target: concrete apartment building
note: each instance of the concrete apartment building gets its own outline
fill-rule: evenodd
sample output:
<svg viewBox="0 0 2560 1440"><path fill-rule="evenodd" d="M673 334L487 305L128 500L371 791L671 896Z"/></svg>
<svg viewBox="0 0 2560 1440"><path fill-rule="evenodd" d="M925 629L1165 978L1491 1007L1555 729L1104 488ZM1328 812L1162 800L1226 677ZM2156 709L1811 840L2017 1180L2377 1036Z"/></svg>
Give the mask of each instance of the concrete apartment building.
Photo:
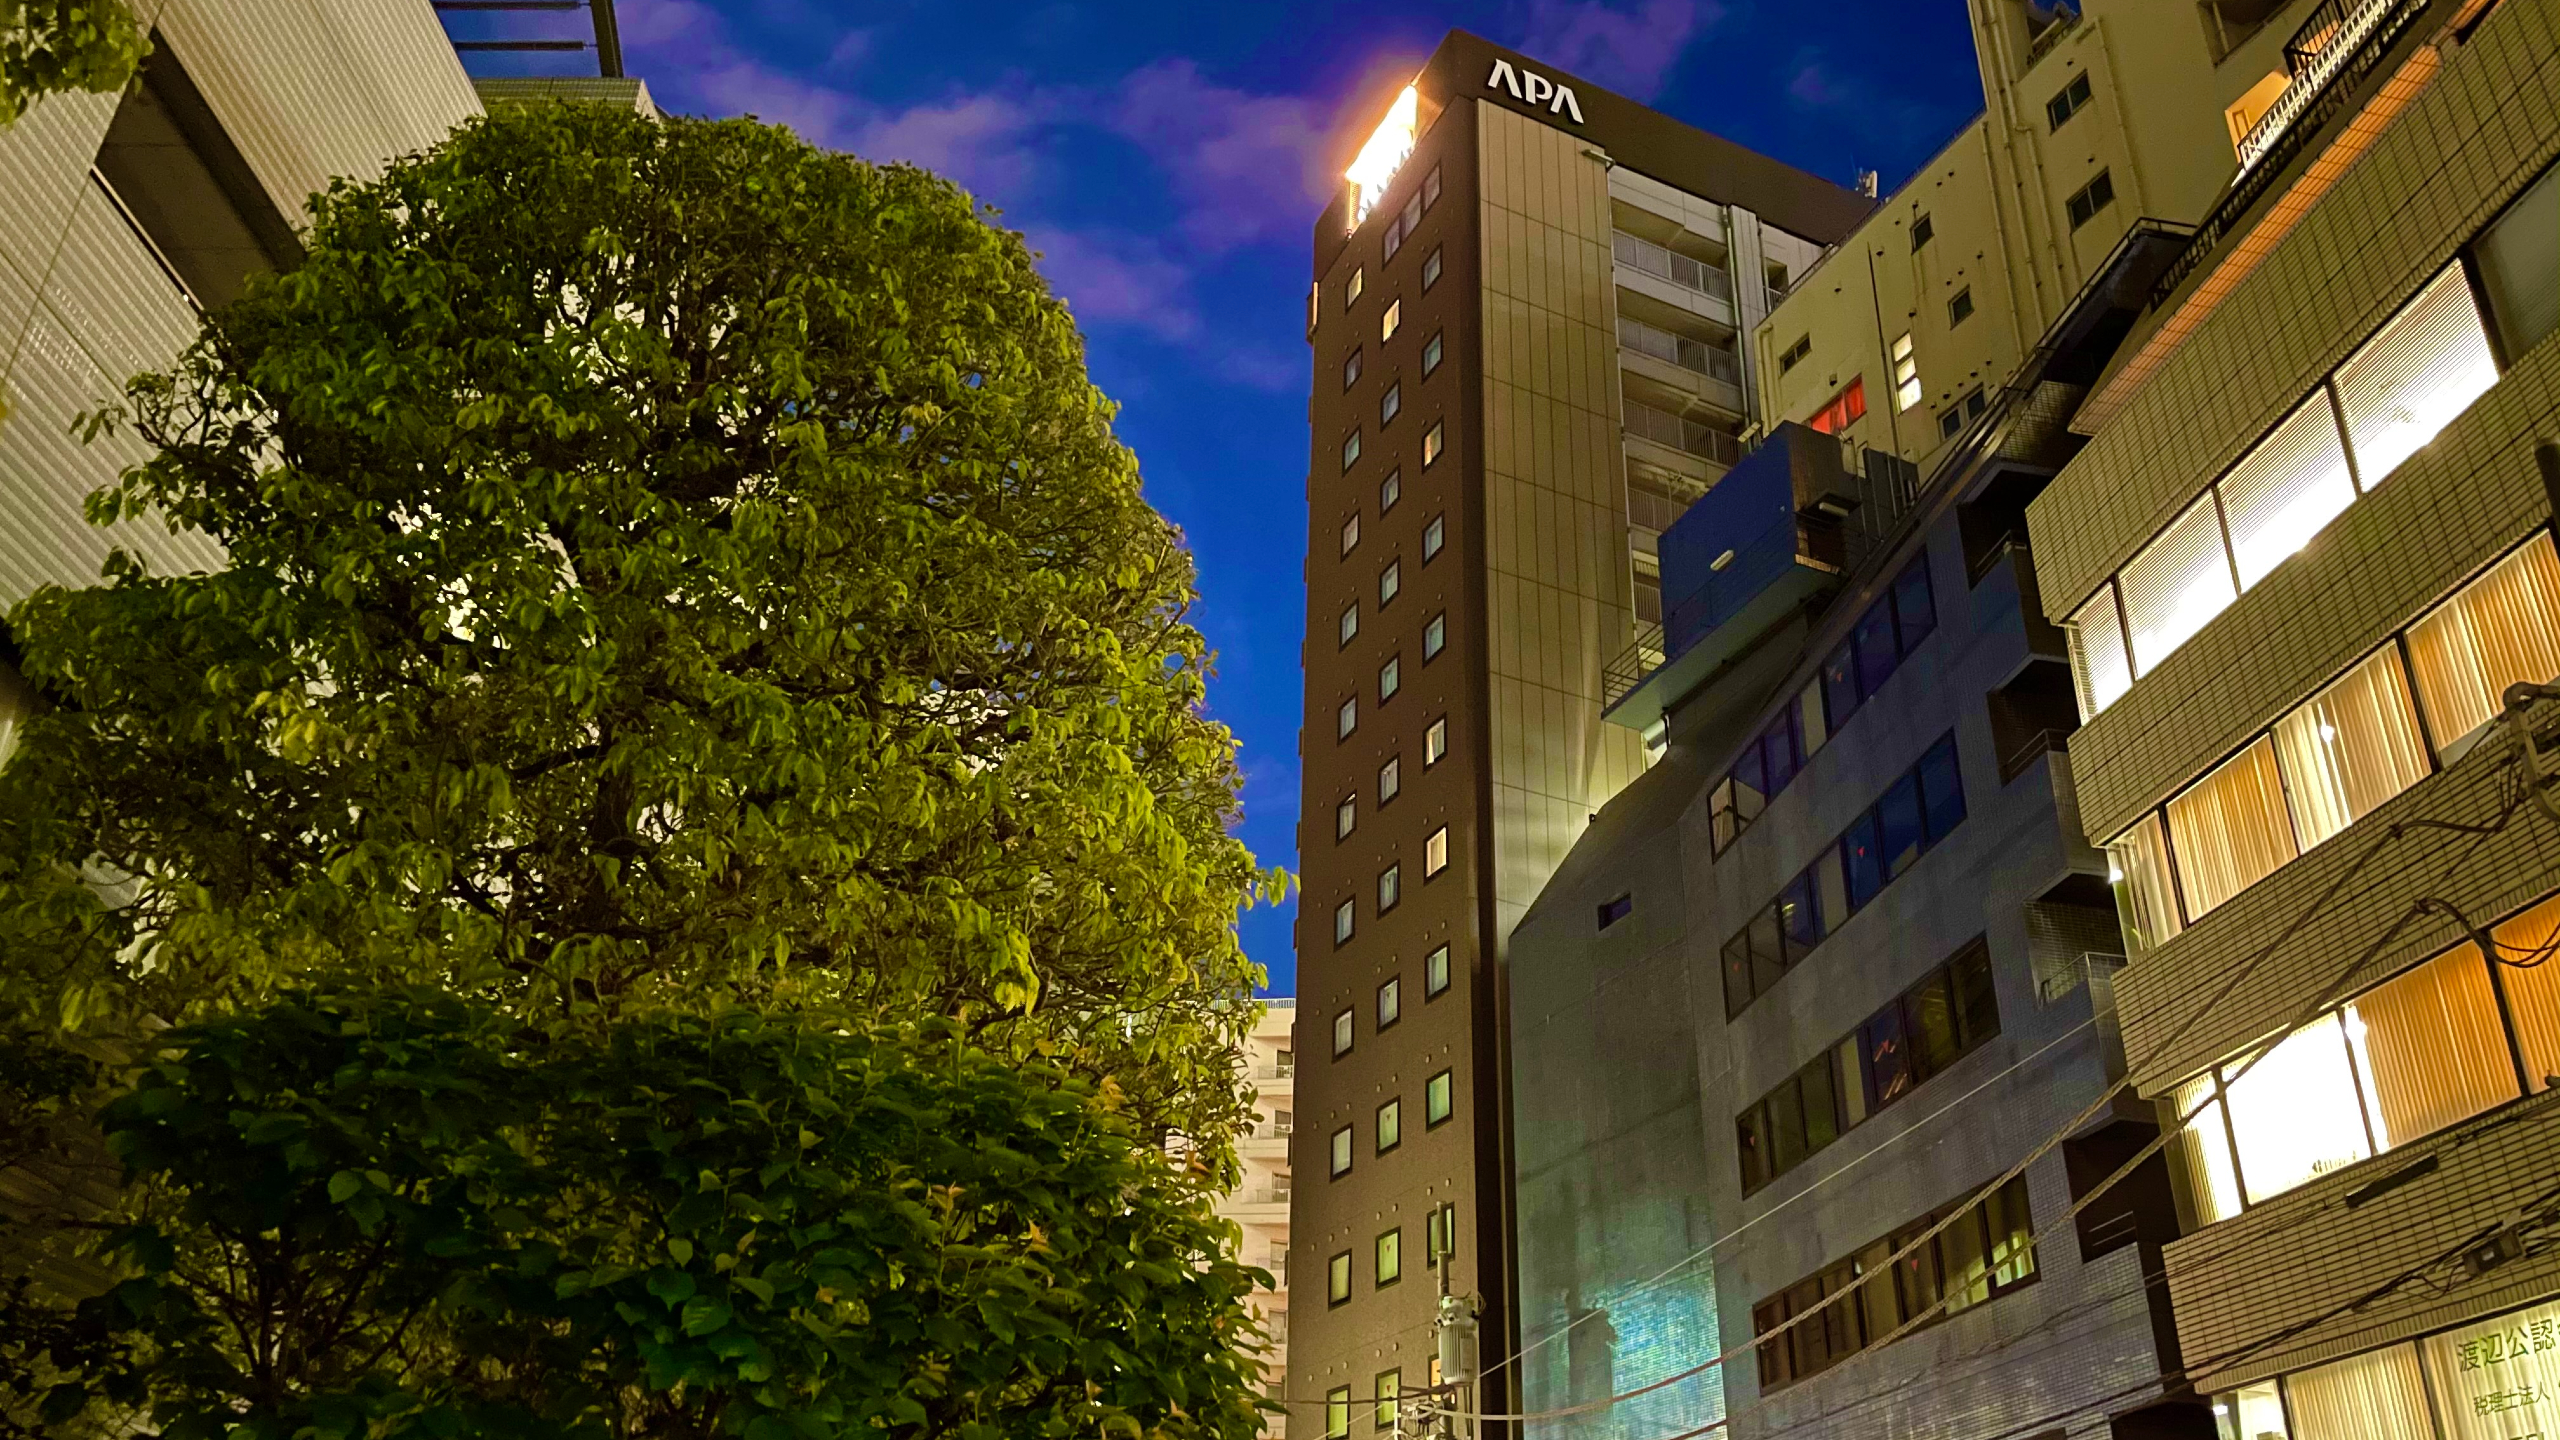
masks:
<svg viewBox="0 0 2560 1440"><path fill-rule="evenodd" d="M1392 1428L1397 1390L1430 1383L1436 1256L1449 1254L1451 1289L1480 1298L1487 1356L1511 1346L1502 940L1597 808L1644 768L1639 737L1599 722L1601 670L1657 604L1653 537L1737 458L1754 388L1741 341L1780 291L1855 224L1872 203L1469 35L1453 32L1378 124L1341 198L1316 222L1308 336L1313 352L1300 975L1290 1386L1297 1423L1337 1436ZM1504 1369L1485 1395L1498 1401L1517 1370Z"/></svg>
<svg viewBox="0 0 2560 1440"><path fill-rule="evenodd" d="M2291 61L2250 160L2169 271L2080 412L2090 441L2028 510L2046 615L2069 628L2084 723L2070 744L2085 834L2111 849L2133 953L2115 988L2132 1088L2172 1126L2187 1234L2165 1247L2166 1279L2187 1370L2233 1438L2429 1440L2560 1433L2560 1108L2560 967L2548 964L2560 912L2560 827L2529 781L2560 707L2531 703L2521 739L2500 720L2506 688L2560 677L2560 566L2551 530L2560 474L2560 4L2550 0L2382 0L2338 6L2253 5Z"/></svg>
<svg viewBox="0 0 2560 1440"><path fill-rule="evenodd" d="M1271 1349L1263 1357L1266 1391L1274 1400L1285 1397L1288 1385L1290 1202L1291 1182L1290 1147L1294 1125L1294 1000L1272 999L1248 1040L1240 1057L1243 1083L1253 1091L1254 1126L1237 1144L1242 1174L1237 1187L1217 1205L1217 1214L1238 1225L1242 1240L1238 1258L1246 1264L1269 1271L1277 1286L1255 1292L1250 1303L1264 1324ZM1290 1433L1286 1416L1266 1419L1264 1433L1278 1440Z"/></svg>

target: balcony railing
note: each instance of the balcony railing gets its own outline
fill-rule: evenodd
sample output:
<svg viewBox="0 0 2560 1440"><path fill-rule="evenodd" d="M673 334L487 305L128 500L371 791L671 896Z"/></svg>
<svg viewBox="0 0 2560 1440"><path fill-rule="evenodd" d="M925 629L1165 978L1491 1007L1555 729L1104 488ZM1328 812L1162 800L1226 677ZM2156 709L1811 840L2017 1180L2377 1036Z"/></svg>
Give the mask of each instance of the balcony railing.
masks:
<svg viewBox="0 0 2560 1440"><path fill-rule="evenodd" d="M1712 427L1633 400L1626 400L1624 426L1626 433L1730 467L1740 461L1741 452L1738 439Z"/></svg>
<svg viewBox="0 0 2560 1440"><path fill-rule="evenodd" d="M1738 386L1740 382L1738 362L1732 353L1718 346L1622 315L1618 321L1619 341L1624 348L1665 361L1681 368Z"/></svg>
<svg viewBox="0 0 2560 1440"><path fill-rule="evenodd" d="M1733 296L1730 278L1722 269L1671 250L1661 244L1618 230L1614 233L1613 252L1618 264L1687 289L1700 292L1731 303Z"/></svg>
<svg viewBox="0 0 2560 1440"><path fill-rule="evenodd" d="M1255 1079L1265 1081L1291 1080L1294 1076L1294 1064L1274 1064L1254 1067L1252 1073Z"/></svg>
<svg viewBox="0 0 2560 1440"><path fill-rule="evenodd" d="M2395 0L2322 0L2284 47L2291 82L2237 145L2240 167L2244 173L2262 159L2282 132L2300 117L2320 89L2329 82L2395 6Z"/></svg>

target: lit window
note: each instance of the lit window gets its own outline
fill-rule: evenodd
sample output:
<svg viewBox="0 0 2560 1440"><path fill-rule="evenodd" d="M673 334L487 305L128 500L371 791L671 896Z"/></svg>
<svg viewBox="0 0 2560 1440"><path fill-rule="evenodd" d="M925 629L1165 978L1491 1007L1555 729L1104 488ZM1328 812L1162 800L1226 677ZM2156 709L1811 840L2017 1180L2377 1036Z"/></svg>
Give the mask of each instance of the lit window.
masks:
<svg viewBox="0 0 2560 1440"><path fill-rule="evenodd" d="M1333 1130L1330 1140L1330 1175L1337 1178L1350 1172L1353 1160L1353 1128L1346 1125Z"/></svg>
<svg viewBox="0 0 2560 1440"><path fill-rule="evenodd" d="M1426 378L1435 371L1441 362L1443 351L1443 333L1435 332L1426 342L1421 353L1421 372Z"/></svg>
<svg viewBox="0 0 2560 1440"><path fill-rule="evenodd" d="M2428 774L2428 757L2398 650L2388 645L2276 724L2274 739L2299 839L2306 849L2330 837Z"/></svg>
<svg viewBox="0 0 2560 1440"><path fill-rule="evenodd" d="M1445 646L1445 612L1433 616L1425 625L1423 637L1423 655L1426 662L1439 654Z"/></svg>
<svg viewBox="0 0 2560 1440"><path fill-rule="evenodd" d="M1361 453L1361 433L1355 428L1343 440L1341 450L1341 467L1346 472L1355 464Z"/></svg>
<svg viewBox="0 0 2560 1440"><path fill-rule="evenodd" d="M2068 622L2067 630L2083 720L2092 718L2128 690L2132 679L2114 588L2111 584L2103 588Z"/></svg>
<svg viewBox="0 0 2560 1440"><path fill-rule="evenodd" d="M1382 1031L1393 1026L1400 1018L1400 977L1391 977L1379 986L1376 993L1376 1028Z"/></svg>
<svg viewBox="0 0 2560 1440"><path fill-rule="evenodd" d="M2066 206L2072 229L2081 228L2112 203L2114 195L2109 171L2102 171L2068 199Z"/></svg>
<svg viewBox="0 0 2560 1440"><path fill-rule="evenodd" d="M1426 291L1436 283L1442 272L1442 250L1436 246L1425 259L1421 272L1422 287Z"/></svg>
<svg viewBox="0 0 2560 1440"><path fill-rule="evenodd" d="M1400 900L1400 866L1390 865L1377 878L1377 909L1381 915L1392 910Z"/></svg>
<svg viewBox="0 0 2560 1440"><path fill-rule="evenodd" d="M1379 802L1381 808L1395 799L1400 792L1400 759L1391 756L1380 767L1378 780Z"/></svg>
<svg viewBox="0 0 2560 1440"><path fill-rule="evenodd" d="M1375 1113L1375 1128L1374 1141L1377 1154L1389 1153L1400 1144L1400 1099L1391 1099L1378 1107ZM1382 1273L1381 1284L1387 1278Z"/></svg>
<svg viewBox="0 0 2560 1440"><path fill-rule="evenodd" d="M1356 267L1346 286L1344 304L1346 309L1360 297L1364 287L1365 279L1363 270Z"/></svg>
<svg viewBox="0 0 2560 1440"><path fill-rule="evenodd" d="M1427 1129L1449 1120L1453 1114L1454 1104L1453 1072L1445 1070L1427 1079L1425 1090L1425 1116Z"/></svg>
<svg viewBox="0 0 2560 1440"><path fill-rule="evenodd" d="M1355 512L1343 521L1341 529L1341 553L1346 556L1354 550L1359 542L1361 530L1359 514Z"/></svg>
<svg viewBox="0 0 2560 1440"><path fill-rule="evenodd" d="M2241 460L2217 487L2242 589L2252 587L2305 544L2357 498L2326 389L2316 392Z"/></svg>
<svg viewBox="0 0 2560 1440"><path fill-rule="evenodd" d="M1919 404L1926 393L1918 373L1913 338L1907 331L1895 340L1891 349L1892 369L1896 387L1897 410L1908 410Z"/></svg>
<svg viewBox="0 0 2560 1440"><path fill-rule="evenodd" d="M1380 403L1380 422L1382 427L1393 420L1400 412L1401 406L1400 383L1391 384L1383 394Z"/></svg>
<svg viewBox="0 0 2560 1440"><path fill-rule="evenodd" d="M1959 325L1973 314L1975 309L1968 286L1958 291L1950 300L1948 306L1950 326Z"/></svg>
<svg viewBox="0 0 2560 1440"><path fill-rule="evenodd" d="M1426 730L1424 751L1426 769L1435 763L1447 753L1447 721L1445 716L1432 721Z"/></svg>
<svg viewBox="0 0 2560 1440"><path fill-rule="evenodd" d="M1379 484L1380 507L1382 515L1391 510L1400 498L1401 487L1400 470L1390 472Z"/></svg>
<svg viewBox="0 0 2560 1440"><path fill-rule="evenodd" d="M1356 696L1344 700L1338 708L1337 719L1338 738L1346 738L1355 731L1357 723L1357 707Z"/></svg>
<svg viewBox="0 0 2560 1440"><path fill-rule="evenodd" d="M2072 81L2048 101L2047 112L2050 130L2057 130L2091 101L2090 80L2085 72L2074 77Z"/></svg>
<svg viewBox="0 0 2560 1440"><path fill-rule="evenodd" d="M1440 167L1436 163L1425 176L1421 189L1422 202L1426 210L1437 202L1442 190L1442 176Z"/></svg>
<svg viewBox="0 0 2560 1440"><path fill-rule="evenodd" d="M2233 602L2237 594L2211 492L2199 498L2125 568L2121 575L2122 603L2132 638L2133 671L2138 676L2149 672Z"/></svg>
<svg viewBox="0 0 2560 1440"><path fill-rule="evenodd" d="M1381 329L1382 341L1391 339L1400 327L1401 321L1401 298L1388 304L1382 316Z"/></svg>
<svg viewBox="0 0 2560 1440"><path fill-rule="evenodd" d="M1784 374L1810 356L1810 335L1804 335L1785 349L1779 357L1780 373Z"/></svg>
<svg viewBox="0 0 2560 1440"><path fill-rule="evenodd" d="M1355 603L1344 608L1338 619L1338 647L1347 645L1358 633L1358 611Z"/></svg>
<svg viewBox="0 0 2560 1440"><path fill-rule="evenodd" d="M1338 840L1346 837L1353 832L1356 825L1356 797L1347 796L1338 802L1336 812L1336 828Z"/></svg>
<svg viewBox="0 0 2560 1440"><path fill-rule="evenodd" d="M1400 688L1400 657L1390 657L1381 667L1379 675L1379 690L1381 703L1391 700Z"/></svg>
<svg viewBox="0 0 2560 1440"><path fill-rule="evenodd" d="M1382 1288L1396 1282L1401 1275L1401 1228L1381 1234L1376 1241L1376 1261L1375 1286ZM1379 1424L1382 1429L1391 1428L1395 1422L1394 1390L1384 1388L1395 1385L1395 1372L1389 1372L1379 1380L1384 1393L1378 1406Z"/></svg>
<svg viewBox="0 0 2560 1440"><path fill-rule="evenodd" d="M1444 517L1436 516L1427 524L1423 534L1421 547L1423 560L1427 563L1441 551L1444 541Z"/></svg>
<svg viewBox="0 0 2560 1440"><path fill-rule="evenodd" d="M1346 1386L1333 1388L1327 1392L1326 1434L1329 1440L1345 1440L1349 1433L1350 1419L1350 1389ZM1351 1292L1351 1254L1347 1250L1328 1259L1328 1300L1332 1305L1348 1302Z"/></svg>
<svg viewBox="0 0 2560 1440"><path fill-rule="evenodd" d="M2481 319L2459 264L2445 269L2337 372L2336 388L2364 488L2373 489L2497 381L2498 372Z"/></svg>
<svg viewBox="0 0 2560 1440"><path fill-rule="evenodd" d="M1333 1024L1333 1053L1337 1058L1351 1052L1354 1042L1355 1024L1353 1011L1347 1008L1336 1013Z"/></svg>
<svg viewBox="0 0 2560 1440"><path fill-rule="evenodd" d="M2132 828L2108 844L2111 884L2116 888L2119 912L2131 952L2140 954L2176 936L2183 927L2175 901L2167 850L2157 815L2147 815Z"/></svg>
<svg viewBox="0 0 2560 1440"><path fill-rule="evenodd" d="M1425 879L1435 877L1448 866L1448 828L1444 825L1434 830L1427 838L1425 844Z"/></svg>
<svg viewBox="0 0 2560 1440"><path fill-rule="evenodd" d="M2189 919L2198 919L2298 854L2273 745L2264 737L2168 803L2167 818Z"/></svg>
<svg viewBox="0 0 2560 1440"><path fill-rule="evenodd" d="M1444 448L1444 422L1435 422L1426 432L1422 445L1423 464L1426 469L1438 460Z"/></svg>
<svg viewBox="0 0 2560 1440"><path fill-rule="evenodd" d="M1866 414L1863 392L1863 376L1856 377L1838 392L1806 424L1817 432L1825 434L1837 434Z"/></svg>
<svg viewBox="0 0 2560 1440"><path fill-rule="evenodd" d="M1343 388L1347 391L1357 382L1362 373L1364 360L1362 351L1355 347L1346 357L1343 363Z"/></svg>
<svg viewBox="0 0 2560 1440"><path fill-rule="evenodd" d="M1395 599L1400 592L1400 561L1392 561L1381 570L1379 578L1379 603L1382 610Z"/></svg>
<svg viewBox="0 0 2560 1440"><path fill-rule="evenodd" d="M1426 958L1424 969L1425 975L1426 997L1435 997L1448 989L1450 981L1450 947L1444 944L1435 948Z"/></svg>
<svg viewBox="0 0 2560 1440"><path fill-rule="evenodd" d="M1932 217L1926 213L1921 213L1912 223L1910 233L1910 249L1916 252L1925 246L1934 236Z"/></svg>
<svg viewBox="0 0 2560 1440"><path fill-rule="evenodd" d="M2449 764L2464 753L2501 710L2503 689L2517 682L2545 683L2560 675L2560 567L2547 534L2538 533L2485 574L2454 595L2409 630L2408 642L2417 693L2440 756Z"/></svg>
<svg viewBox="0 0 2560 1440"><path fill-rule="evenodd" d="M1334 938L1337 947L1353 939L1355 924L1355 903L1346 898L1337 905L1334 916Z"/></svg>

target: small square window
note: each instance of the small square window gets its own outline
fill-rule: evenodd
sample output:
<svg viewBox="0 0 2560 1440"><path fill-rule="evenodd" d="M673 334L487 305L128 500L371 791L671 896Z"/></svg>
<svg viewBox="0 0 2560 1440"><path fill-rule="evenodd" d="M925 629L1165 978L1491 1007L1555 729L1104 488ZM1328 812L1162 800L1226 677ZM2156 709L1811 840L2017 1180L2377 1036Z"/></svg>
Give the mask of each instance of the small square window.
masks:
<svg viewBox="0 0 2560 1440"><path fill-rule="evenodd" d="M1440 248L1435 247L1426 258L1422 266L1421 277L1422 288L1426 291L1434 285L1440 277L1442 270L1442 253Z"/></svg>
<svg viewBox="0 0 2560 1440"><path fill-rule="evenodd" d="M1400 758L1391 756L1380 767L1378 780L1379 802L1381 807L1395 799L1400 792Z"/></svg>
<svg viewBox="0 0 2560 1440"><path fill-rule="evenodd" d="M1450 947L1444 943L1432 950L1426 957L1424 968L1426 998L1433 998L1446 991L1450 983Z"/></svg>
<svg viewBox="0 0 2560 1440"><path fill-rule="evenodd" d="M1351 554L1358 544L1361 536L1361 524L1359 514L1355 512L1343 521L1340 534L1341 552L1345 557Z"/></svg>
<svg viewBox="0 0 2560 1440"><path fill-rule="evenodd" d="M1921 249L1933 238L1934 232L1931 216L1926 212L1916 217L1912 223L1910 231L1910 249L1915 252Z"/></svg>
<svg viewBox="0 0 2560 1440"><path fill-rule="evenodd" d="M1422 556L1426 563L1440 553L1444 543L1444 517L1436 516L1426 526L1422 539Z"/></svg>
<svg viewBox="0 0 2560 1440"><path fill-rule="evenodd" d="M1426 378L1435 371L1441 362L1443 354L1443 334L1436 331L1426 342L1421 353L1421 372Z"/></svg>
<svg viewBox="0 0 2560 1440"><path fill-rule="evenodd" d="M1328 1258L1328 1302L1333 1305L1347 1302L1351 1296L1352 1276L1352 1256L1348 1250ZM1349 1428L1350 1394L1348 1387L1337 1387L1327 1393L1327 1435L1334 1440L1347 1436ZM1335 1425L1338 1405L1339 1428Z"/></svg>
<svg viewBox="0 0 2560 1440"><path fill-rule="evenodd" d="M1427 838L1425 844L1425 879L1433 878L1448 866L1448 831L1445 825L1433 831Z"/></svg>
<svg viewBox="0 0 2560 1440"><path fill-rule="evenodd" d="M1361 453L1361 434L1356 428L1343 439L1341 450L1341 467L1346 472L1357 462Z"/></svg>
<svg viewBox="0 0 2560 1440"><path fill-rule="evenodd" d="M1444 422L1435 422L1425 433L1422 448L1422 463L1426 469L1436 462L1444 450Z"/></svg>
<svg viewBox="0 0 2560 1440"><path fill-rule="evenodd" d="M1401 320L1401 298L1389 304L1382 315L1381 334L1382 341L1391 339L1400 328Z"/></svg>
<svg viewBox="0 0 2560 1440"><path fill-rule="evenodd" d="M1377 1268L1374 1280L1375 1287L1382 1288L1398 1282L1401 1274L1401 1228L1381 1234L1376 1241ZM1379 1406L1383 1418L1382 1427L1392 1426L1394 1419L1392 1403Z"/></svg>
<svg viewBox="0 0 2560 1440"><path fill-rule="evenodd" d="M1358 300L1363 291L1365 283L1364 271L1356 267L1345 288L1344 305L1346 309Z"/></svg>
<svg viewBox="0 0 2560 1440"><path fill-rule="evenodd" d="M1393 420L1401 411L1401 396L1400 383L1391 384L1382 395L1380 402L1380 422L1382 427Z"/></svg>
<svg viewBox="0 0 2560 1440"><path fill-rule="evenodd" d="M1402 1391L1401 1372L1400 1368L1383 1371L1375 1377L1373 1383L1373 1426L1382 1433L1396 1432L1399 1425L1399 1409Z"/></svg>
<svg viewBox="0 0 2560 1440"><path fill-rule="evenodd" d="M1810 356L1810 341L1809 334L1801 337L1783 351L1778 359L1782 375Z"/></svg>
<svg viewBox="0 0 2560 1440"><path fill-rule="evenodd" d="M2079 75L2048 101L2047 110L2050 130L2058 130L2091 100L2091 88L2086 72Z"/></svg>
<svg viewBox="0 0 2560 1440"><path fill-rule="evenodd" d="M1342 382L1346 391L1356 384L1362 373L1364 360L1362 351L1355 347L1346 357L1343 363Z"/></svg>
<svg viewBox="0 0 2560 1440"><path fill-rule="evenodd" d="M1380 1154L1388 1153L1400 1145L1400 1099L1391 1099L1378 1107L1375 1113L1375 1138L1376 1152Z"/></svg>
<svg viewBox="0 0 2560 1440"><path fill-rule="evenodd" d="M1337 803L1336 818L1337 840L1345 838L1352 833L1356 827L1356 797L1346 796Z"/></svg>
<svg viewBox="0 0 2560 1440"><path fill-rule="evenodd" d="M1337 717L1337 740L1349 737L1357 728L1357 704L1356 697L1344 699L1338 708Z"/></svg>
<svg viewBox="0 0 2560 1440"><path fill-rule="evenodd" d="M1401 487L1400 470L1391 471L1380 483L1379 490L1380 506L1382 515L1391 510L1400 499Z"/></svg>
<svg viewBox="0 0 2560 1440"><path fill-rule="evenodd" d="M2066 207L2073 230L2081 228L2112 203L2114 195L2109 171L2102 171L2067 200Z"/></svg>
<svg viewBox="0 0 2560 1440"><path fill-rule="evenodd" d="M1378 987L1376 994L1376 1028L1382 1031L1391 1027L1400 1019L1400 977L1391 977Z"/></svg>
<svg viewBox="0 0 2560 1440"><path fill-rule="evenodd" d="M1331 1176L1336 1178L1351 1172L1353 1160L1353 1128L1347 1124L1333 1131L1330 1140L1329 1164Z"/></svg>
<svg viewBox="0 0 2560 1440"><path fill-rule="evenodd" d="M1379 605L1382 610L1400 593L1400 561L1392 561L1379 572Z"/></svg>
<svg viewBox="0 0 2560 1440"><path fill-rule="evenodd" d="M1390 865L1379 874L1377 881L1377 910L1382 915L1390 911L1400 902L1400 866Z"/></svg>
<svg viewBox="0 0 2560 1440"><path fill-rule="evenodd" d="M1425 1108L1426 1128L1435 1127L1451 1118L1454 1107L1453 1071L1444 1070L1427 1079L1425 1090Z"/></svg>
<svg viewBox="0 0 2560 1440"><path fill-rule="evenodd" d="M1440 167L1436 164L1425 176L1420 193L1425 210L1435 204L1441 193L1442 185L1442 176Z"/></svg>
<svg viewBox="0 0 2560 1440"><path fill-rule="evenodd" d="M1350 941L1354 936L1356 918L1354 901L1345 899L1337 905L1334 914L1334 942L1337 947Z"/></svg>
<svg viewBox="0 0 2560 1440"><path fill-rule="evenodd" d="M1358 611L1355 603L1344 608L1338 619L1338 648L1347 645L1358 634Z"/></svg>
<svg viewBox="0 0 2560 1440"><path fill-rule="evenodd" d="M1951 326L1960 324L1974 313L1975 308L1970 293L1970 288L1960 289L1949 302L1948 307Z"/></svg>
<svg viewBox="0 0 2560 1440"><path fill-rule="evenodd" d="M1379 697L1382 705L1393 698L1400 690L1400 657L1390 657L1379 669Z"/></svg>
<svg viewBox="0 0 2560 1440"><path fill-rule="evenodd" d="M1950 407L1939 415L1938 421L1943 438L1952 438L1962 431L1965 421L1961 404Z"/></svg>
<svg viewBox="0 0 2560 1440"><path fill-rule="evenodd" d="M1337 1012L1333 1022L1333 1055L1338 1058L1351 1052L1354 1042L1354 1012L1347 1008Z"/></svg>
<svg viewBox="0 0 2560 1440"><path fill-rule="evenodd" d="M1632 911L1632 894L1622 894L1601 904L1598 908L1598 924L1600 929L1605 930L1627 917Z"/></svg>
<svg viewBox="0 0 2560 1440"><path fill-rule="evenodd" d="M1436 657L1445 647L1445 612L1432 616L1425 626L1423 640L1423 656L1426 662Z"/></svg>
<svg viewBox="0 0 2560 1440"><path fill-rule="evenodd" d="M1426 730L1424 751L1426 768L1437 763L1448 751L1448 723L1445 716L1432 721Z"/></svg>

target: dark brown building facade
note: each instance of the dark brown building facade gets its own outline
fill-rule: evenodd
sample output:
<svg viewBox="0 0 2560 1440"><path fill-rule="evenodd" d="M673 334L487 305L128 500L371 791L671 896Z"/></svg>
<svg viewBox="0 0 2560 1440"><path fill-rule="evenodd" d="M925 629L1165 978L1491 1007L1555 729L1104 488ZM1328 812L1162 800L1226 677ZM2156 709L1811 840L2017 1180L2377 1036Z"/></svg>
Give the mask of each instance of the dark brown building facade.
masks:
<svg viewBox="0 0 2560 1440"><path fill-rule="evenodd" d="M1740 335L1872 202L1471 36L1453 31L1401 99L1315 231L1308 336L1313 354L1298 1019L1288 1428L1297 1436L1376 1434L1392 1427L1380 1397L1433 1381L1434 1258L1449 1254L1451 1290L1482 1303L1482 1362L1490 1367L1514 1350L1502 942L1591 816L1647 764L1641 737L1601 721L1603 667L1659 619L1654 537L1734 462L1751 419ZM1514 1388L1511 1366L1493 1370L1475 1408L1499 1410Z"/></svg>

